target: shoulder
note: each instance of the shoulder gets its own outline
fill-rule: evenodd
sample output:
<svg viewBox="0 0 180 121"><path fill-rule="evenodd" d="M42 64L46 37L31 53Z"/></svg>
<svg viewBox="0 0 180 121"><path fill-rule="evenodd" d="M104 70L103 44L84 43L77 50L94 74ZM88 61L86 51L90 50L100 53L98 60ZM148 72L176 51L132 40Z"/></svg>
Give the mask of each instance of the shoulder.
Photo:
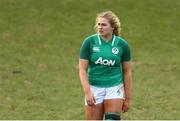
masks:
<svg viewBox="0 0 180 121"><path fill-rule="evenodd" d="M98 35L97 34L93 34L93 35L88 36L84 39L83 43L90 44L91 43L95 43L96 40L98 40Z"/></svg>
<svg viewBox="0 0 180 121"><path fill-rule="evenodd" d="M96 34L92 34L94 35L91 35L85 38L85 41L90 41L94 40L98 38L98 35Z"/></svg>
<svg viewBox="0 0 180 121"><path fill-rule="evenodd" d="M116 36L117 39L116 40L118 41L118 45L121 46L125 47L129 46L128 42L124 39L122 37Z"/></svg>

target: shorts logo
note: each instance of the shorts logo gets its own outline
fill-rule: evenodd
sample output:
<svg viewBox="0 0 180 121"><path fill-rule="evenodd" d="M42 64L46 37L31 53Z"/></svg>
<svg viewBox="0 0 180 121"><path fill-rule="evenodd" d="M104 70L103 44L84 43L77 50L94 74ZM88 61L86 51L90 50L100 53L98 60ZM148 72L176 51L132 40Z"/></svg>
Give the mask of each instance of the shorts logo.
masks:
<svg viewBox="0 0 180 121"><path fill-rule="evenodd" d="M100 52L100 47L93 47L93 52Z"/></svg>
<svg viewBox="0 0 180 121"><path fill-rule="evenodd" d="M117 95L120 96L121 92L121 91L120 87L117 92Z"/></svg>
<svg viewBox="0 0 180 121"><path fill-rule="evenodd" d="M114 47L112 49L112 53L114 54L118 54L119 51L118 48Z"/></svg>

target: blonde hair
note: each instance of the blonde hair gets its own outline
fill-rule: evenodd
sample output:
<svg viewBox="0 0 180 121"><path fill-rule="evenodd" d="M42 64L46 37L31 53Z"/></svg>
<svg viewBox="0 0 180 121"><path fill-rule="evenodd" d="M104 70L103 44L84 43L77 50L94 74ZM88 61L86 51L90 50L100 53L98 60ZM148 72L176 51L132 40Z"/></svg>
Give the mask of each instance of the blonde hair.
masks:
<svg viewBox="0 0 180 121"><path fill-rule="evenodd" d="M103 11L105 12L100 12L102 13L97 14L95 27L94 27L97 33L97 26L98 18L102 17L103 18L107 19L109 22L112 28L114 28L113 33L113 34L117 36L121 36L121 24L119 18L111 11Z"/></svg>

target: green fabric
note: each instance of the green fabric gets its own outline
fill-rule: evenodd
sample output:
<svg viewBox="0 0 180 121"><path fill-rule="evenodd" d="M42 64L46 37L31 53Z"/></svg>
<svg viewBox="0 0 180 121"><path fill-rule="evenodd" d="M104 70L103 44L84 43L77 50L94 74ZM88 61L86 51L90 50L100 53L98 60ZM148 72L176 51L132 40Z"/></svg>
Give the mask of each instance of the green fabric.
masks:
<svg viewBox="0 0 180 121"><path fill-rule="evenodd" d="M106 112L105 115L105 120L121 120L120 113L116 112Z"/></svg>
<svg viewBox="0 0 180 121"><path fill-rule="evenodd" d="M88 77L90 85L93 85L99 87L110 87L115 86L123 82L123 78L122 74L121 63L124 61L129 61L131 60L131 56L129 47L127 42L121 38L117 36L113 36L113 38L107 42L105 42L102 38L98 39L98 35L96 34L86 38L83 42L82 46L80 50L80 59L82 59L89 60L88 73Z"/></svg>

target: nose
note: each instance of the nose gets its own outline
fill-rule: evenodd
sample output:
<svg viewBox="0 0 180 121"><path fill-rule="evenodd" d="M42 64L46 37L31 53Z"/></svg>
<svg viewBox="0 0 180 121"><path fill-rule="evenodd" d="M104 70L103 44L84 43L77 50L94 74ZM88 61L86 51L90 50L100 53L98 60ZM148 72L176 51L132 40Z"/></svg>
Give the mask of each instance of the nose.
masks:
<svg viewBox="0 0 180 121"><path fill-rule="evenodd" d="M102 29L104 27L102 25L98 25L98 29Z"/></svg>

